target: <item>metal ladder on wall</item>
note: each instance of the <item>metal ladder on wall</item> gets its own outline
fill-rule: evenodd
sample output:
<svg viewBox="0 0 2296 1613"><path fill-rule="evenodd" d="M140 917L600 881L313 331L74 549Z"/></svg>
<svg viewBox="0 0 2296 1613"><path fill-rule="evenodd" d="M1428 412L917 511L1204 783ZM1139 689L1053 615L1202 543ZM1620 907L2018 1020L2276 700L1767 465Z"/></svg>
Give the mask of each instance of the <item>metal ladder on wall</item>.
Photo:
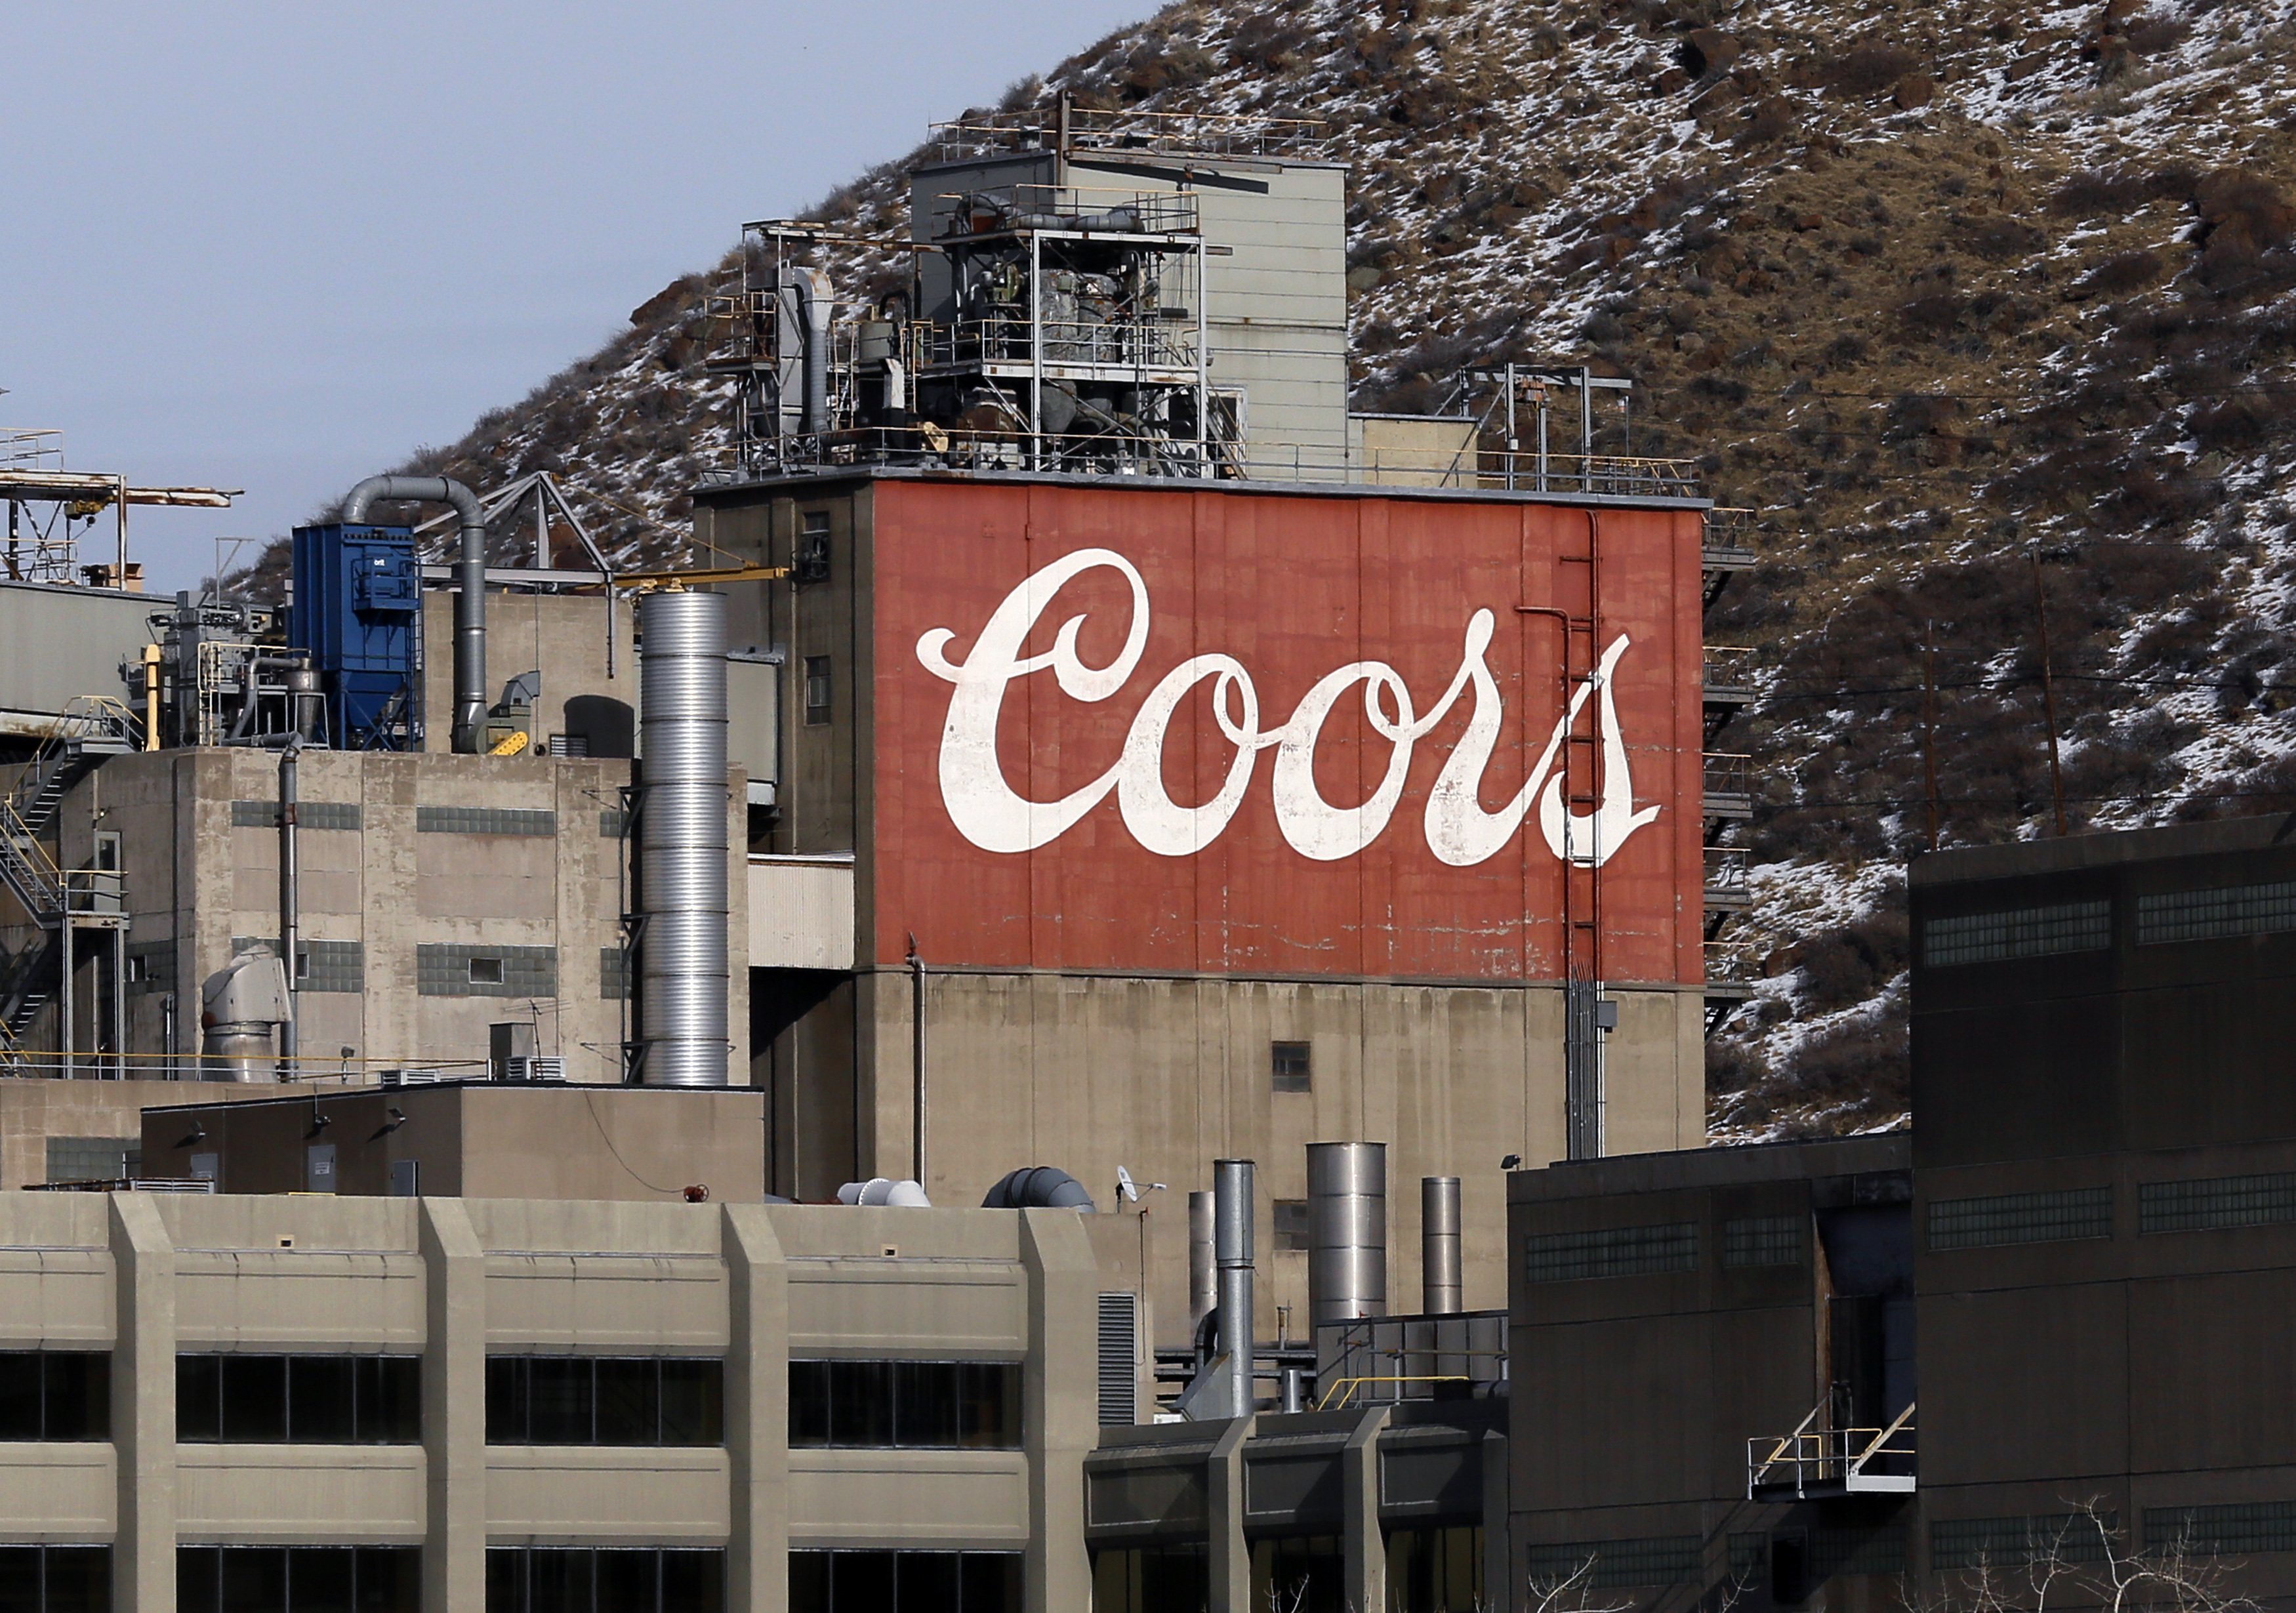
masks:
<svg viewBox="0 0 2296 1613"><path fill-rule="evenodd" d="M62 986L67 933L72 918L98 911L98 905L115 894L100 888L101 880L62 870L41 842L66 794L108 757L137 750L141 738L134 715L119 700L93 696L75 698L58 716L10 792L0 799L0 880L39 931L33 941L0 963L0 1067L23 1060L20 1039Z"/></svg>

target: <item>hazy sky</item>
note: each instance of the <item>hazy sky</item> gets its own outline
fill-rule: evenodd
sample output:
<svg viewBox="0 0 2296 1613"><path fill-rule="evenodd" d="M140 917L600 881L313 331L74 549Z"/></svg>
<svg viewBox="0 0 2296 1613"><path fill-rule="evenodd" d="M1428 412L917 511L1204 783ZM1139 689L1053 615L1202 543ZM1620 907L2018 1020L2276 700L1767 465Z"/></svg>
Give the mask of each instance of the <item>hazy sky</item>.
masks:
<svg viewBox="0 0 2296 1613"><path fill-rule="evenodd" d="M10 151L0 165L0 426L62 428L69 467L126 472L133 480L246 488L231 512L137 511L129 529L153 588L172 591L211 569L217 536L268 537L420 444L452 441L486 408L508 403L625 325L629 309L732 244L742 219L796 212L864 168L908 151L931 122L993 101L1008 84L1155 10L1154 0L864 0L811 5L684 0L546 5L499 0L301 0L297 4L72 2L11 10L5 113Z"/></svg>

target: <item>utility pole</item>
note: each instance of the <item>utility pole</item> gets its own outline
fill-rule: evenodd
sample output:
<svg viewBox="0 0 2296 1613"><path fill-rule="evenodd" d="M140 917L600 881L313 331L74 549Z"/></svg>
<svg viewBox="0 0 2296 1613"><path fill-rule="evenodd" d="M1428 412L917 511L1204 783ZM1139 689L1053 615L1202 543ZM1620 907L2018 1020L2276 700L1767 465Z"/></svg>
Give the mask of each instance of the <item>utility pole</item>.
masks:
<svg viewBox="0 0 2296 1613"><path fill-rule="evenodd" d="M1926 621L1923 650L1923 749L1926 794L1928 849L1934 852L1939 847L1939 792L1934 753L1935 687L1933 659L1934 620Z"/></svg>
<svg viewBox="0 0 2296 1613"><path fill-rule="evenodd" d="M2041 660L2042 678L2056 832L2061 839L2069 834L2061 765L2057 720L2054 697L2053 669L2039 550L2036 549L2030 554Z"/></svg>

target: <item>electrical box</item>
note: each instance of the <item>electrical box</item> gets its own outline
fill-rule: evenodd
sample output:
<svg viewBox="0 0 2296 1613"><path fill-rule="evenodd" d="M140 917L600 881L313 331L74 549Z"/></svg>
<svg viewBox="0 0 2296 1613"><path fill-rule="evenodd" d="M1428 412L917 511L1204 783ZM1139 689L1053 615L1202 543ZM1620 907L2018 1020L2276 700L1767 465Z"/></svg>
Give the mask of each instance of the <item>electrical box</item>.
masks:
<svg viewBox="0 0 2296 1613"><path fill-rule="evenodd" d="M422 739L418 679L420 665L420 567L409 528L331 523L296 528L292 541L293 610L289 637L293 647L308 651L326 700L328 740L339 749L419 749Z"/></svg>

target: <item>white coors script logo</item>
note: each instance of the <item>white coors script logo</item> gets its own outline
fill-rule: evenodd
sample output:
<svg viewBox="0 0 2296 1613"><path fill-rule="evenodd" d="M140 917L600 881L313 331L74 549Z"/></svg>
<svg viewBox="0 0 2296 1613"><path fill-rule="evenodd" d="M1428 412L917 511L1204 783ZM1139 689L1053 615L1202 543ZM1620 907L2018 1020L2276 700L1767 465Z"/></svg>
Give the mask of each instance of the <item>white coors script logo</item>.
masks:
<svg viewBox="0 0 2296 1613"><path fill-rule="evenodd" d="M1423 815L1427 847L1445 864L1471 867L1495 856L1512 840L1536 803L1541 833L1555 856L1586 867L1600 866L1661 808L1635 808L1628 752L1620 733L1611 678L1629 642L1622 634L1609 643L1592 675L1577 686L1521 790L1496 812L1482 809L1480 782L1500 735L1503 700L1483 656L1496 629L1493 611L1479 608L1468 620L1461 665L1442 697L1421 715L1402 676L1382 660L1350 662L1316 683L1283 725L1262 729L1257 690L1246 667L1226 654L1199 654L1177 665L1146 695L1115 763L1099 778L1054 801L1032 801L1012 790L998 763L996 736L1004 691L1016 678L1049 668L1063 694L1088 704L1111 699L1130 680L1144 649L1151 620L1148 591L1140 572L1119 553L1096 547L1078 551L1030 575L997 606L962 663L946 658L954 631L939 626L921 635L915 651L925 668L954 685L939 755L939 786L953 824L970 843L990 853L1024 853L1054 841L1113 792L1126 829L1148 851L1174 858L1199 852L1226 829L1250 786L1260 751L1275 749L1270 792L1283 839L1302 856L1324 863L1358 855L1384 831L1401 798L1414 748L1472 691L1468 724L1431 788ZM1119 571L1132 591L1131 621L1123 647L1106 667L1087 667L1076 648L1085 616L1064 621L1050 651L1024 658L1020 651L1060 588L1082 573L1103 567ZM1314 780L1314 751L1324 724L1346 693L1359 683L1368 725L1392 747L1384 774L1366 801L1337 806L1323 798ZM1205 804L1184 806L1168 795L1161 764L1169 723L1190 690L1210 680L1215 721L1234 753L1220 788ZM1555 764L1563 741L1591 696L1596 699L1603 785L1594 812L1571 812Z"/></svg>

